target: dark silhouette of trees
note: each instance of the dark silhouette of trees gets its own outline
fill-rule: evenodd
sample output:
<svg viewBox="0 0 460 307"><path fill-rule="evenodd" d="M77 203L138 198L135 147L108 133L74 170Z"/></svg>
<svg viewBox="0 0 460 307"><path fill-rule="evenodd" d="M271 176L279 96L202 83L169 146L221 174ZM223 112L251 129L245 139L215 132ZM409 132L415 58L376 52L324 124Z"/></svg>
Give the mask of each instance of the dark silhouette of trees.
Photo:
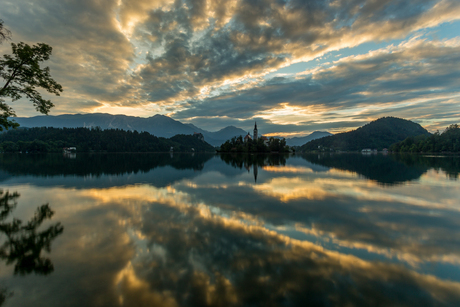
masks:
<svg viewBox="0 0 460 307"><path fill-rule="evenodd" d="M53 128L39 127L41 128L17 129L0 134L0 149L6 152L32 152L36 153L55 152L61 152L64 147L76 147L78 152L104 151L107 152L169 152L172 146L174 152L215 152L214 147L194 135L177 135L169 139L154 136L147 132L127 131L119 129L109 129L103 130L99 128L92 129L84 128Z"/></svg>
<svg viewBox="0 0 460 307"><path fill-rule="evenodd" d="M51 242L63 232L63 226L59 223L50 226L45 230L39 231L37 230L44 221L51 218L54 214L48 204L44 204L37 208L34 217L25 224L20 220L16 218L9 222L6 221L17 205L16 199L20 196L17 192L12 193L0 191L0 232L6 236L5 242L0 247L0 259L5 260L7 264L15 263L14 274L24 275L32 273L43 275L50 274L54 269L51 259L41 256L42 249L50 253L51 247Z"/></svg>
<svg viewBox="0 0 460 307"><path fill-rule="evenodd" d="M49 67L44 68L40 67L41 63L48 60L52 52L52 47L43 43L31 46L22 42L18 44L12 43L12 54L3 56L0 60L0 76L4 83L0 88L0 126L0 130L19 127L17 123L7 118L15 116L15 112L9 105L5 103L4 97L8 97L15 101L23 97L25 97L31 101L39 113L48 114L50 110L54 105L51 101L43 98L36 88L41 88L51 93L59 96L62 91L62 86L55 81L51 76ZM0 41L10 38L10 32L3 27L3 20L0 23Z"/></svg>
<svg viewBox="0 0 460 307"><path fill-rule="evenodd" d="M249 139L244 141L242 136L238 136L226 141L225 143L220 146L220 152L250 152L255 153L280 152L289 152L290 148L286 145L286 141L283 137L282 139L270 137L266 143L261 137L256 140Z"/></svg>
<svg viewBox="0 0 460 307"><path fill-rule="evenodd" d="M11 31L4 27L3 20L0 19L0 45L4 40L8 40L11 39Z"/></svg>

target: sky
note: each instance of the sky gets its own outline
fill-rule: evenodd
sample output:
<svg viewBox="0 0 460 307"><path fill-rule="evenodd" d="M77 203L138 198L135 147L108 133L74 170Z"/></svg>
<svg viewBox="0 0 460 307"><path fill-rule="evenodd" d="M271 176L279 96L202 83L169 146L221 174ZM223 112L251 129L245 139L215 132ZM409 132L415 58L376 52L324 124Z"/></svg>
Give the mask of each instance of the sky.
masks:
<svg viewBox="0 0 460 307"><path fill-rule="evenodd" d="M53 47L52 58L44 64L50 67L52 76L65 90L59 97L43 95L56 104L49 114L105 113L149 117L159 113L213 132L231 124L249 131L257 120L260 133L269 136L303 136L318 130L334 133L352 130L380 117L393 116L408 119L420 124L431 132L444 130L448 125L460 122L460 0L336 0L332 1L280 0L0 0L0 18L12 33L12 42L45 43ZM6 100L20 118L40 115L29 101L23 99L13 102ZM0 54L11 53L10 41L0 45Z"/></svg>

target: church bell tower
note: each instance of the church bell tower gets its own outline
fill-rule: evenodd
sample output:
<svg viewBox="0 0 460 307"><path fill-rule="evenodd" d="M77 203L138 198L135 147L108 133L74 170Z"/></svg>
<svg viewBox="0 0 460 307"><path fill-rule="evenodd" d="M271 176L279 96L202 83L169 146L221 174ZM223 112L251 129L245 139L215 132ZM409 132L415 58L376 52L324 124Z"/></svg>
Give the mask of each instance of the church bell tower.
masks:
<svg viewBox="0 0 460 307"><path fill-rule="evenodd" d="M258 139L258 134L257 125L255 121L255 123L253 135L253 139L256 140Z"/></svg>

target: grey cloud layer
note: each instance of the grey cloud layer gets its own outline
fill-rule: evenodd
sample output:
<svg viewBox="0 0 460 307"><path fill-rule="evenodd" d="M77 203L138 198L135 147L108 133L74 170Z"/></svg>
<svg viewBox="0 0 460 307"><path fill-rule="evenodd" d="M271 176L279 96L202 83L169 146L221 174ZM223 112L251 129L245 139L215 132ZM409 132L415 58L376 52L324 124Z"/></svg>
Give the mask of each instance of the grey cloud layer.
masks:
<svg viewBox="0 0 460 307"><path fill-rule="evenodd" d="M143 77L144 89L150 93L150 101L161 101L169 99L182 99L196 94L204 86L219 86L224 80L266 73L267 70L279 68L293 61L317 57L328 51L353 46L366 41L376 41L395 38L402 38L410 32L425 26L431 21L430 16L449 19L450 10L459 10L459 5L452 2L420 1L338 1L334 2L320 1L284 1L263 0L259 1L236 1L235 5L214 7L207 1L191 1L177 2L173 7L159 8L150 13L149 17L138 29L137 35L144 41L153 41L151 49L164 48L164 53L155 57L148 57L148 62L139 75ZM219 20L219 16L232 17L226 23Z"/></svg>
<svg viewBox="0 0 460 307"><path fill-rule="evenodd" d="M89 99L118 102L133 92L132 85L120 85L118 81L127 78L127 69L134 58L134 54L132 46L123 34L117 29L113 13L116 7L116 1L106 0L97 2L88 0L80 1L57 1L53 0L34 2L24 0L2 3L2 16L13 32L13 41L25 41L29 43L45 42L53 47L53 55L49 63L53 77L64 86L64 96L70 99L75 98L80 100Z"/></svg>

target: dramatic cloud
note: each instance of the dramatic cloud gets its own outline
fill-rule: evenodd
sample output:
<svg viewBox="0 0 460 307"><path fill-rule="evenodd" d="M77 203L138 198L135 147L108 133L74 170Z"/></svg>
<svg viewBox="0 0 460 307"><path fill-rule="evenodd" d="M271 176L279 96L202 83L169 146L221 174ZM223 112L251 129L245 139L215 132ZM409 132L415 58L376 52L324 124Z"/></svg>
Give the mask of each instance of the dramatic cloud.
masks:
<svg viewBox="0 0 460 307"><path fill-rule="evenodd" d="M451 34L459 27L460 5L457 1L440 0L404 1L364 1L237 0L229 1L184 0L180 1L165 0L41 1L3 1L1 17L12 31L14 41L44 42L54 46L52 59L50 63L52 74L65 90L61 98L53 98L57 105L53 113L104 112L146 116L162 113L215 130L229 123L246 129L254 119L266 120L265 133L300 134L319 129L337 131L356 126L380 116L395 114L405 115L434 129L456 121L458 105L458 86L454 81L458 76L458 39ZM34 115L32 107L24 101L19 101L16 108L19 116ZM310 69L302 73L277 74L277 70L294 70L308 62ZM450 22L453 26L446 30L439 29ZM2 44L1 52L8 52L7 44ZM441 32L433 36L432 30Z"/></svg>
<svg viewBox="0 0 460 307"><path fill-rule="evenodd" d="M175 115L180 118L199 117L205 114L238 119L241 113L250 118L262 118L278 124L287 124L286 132L292 131L293 124L298 126L297 131L308 130L312 127L331 130L346 127L346 123L338 127L334 124L338 121L356 121L355 126L371 118L392 115L414 119L424 124L430 124L430 119L435 118L444 122L443 116L446 112L453 117L458 117L458 105L460 69L460 40L456 39L440 42L427 41L423 39L415 39L396 46L392 46L363 55L346 57L332 63L327 66L304 72L293 78L274 78L262 83L257 87L241 91L237 91L198 101L189 108Z"/></svg>

